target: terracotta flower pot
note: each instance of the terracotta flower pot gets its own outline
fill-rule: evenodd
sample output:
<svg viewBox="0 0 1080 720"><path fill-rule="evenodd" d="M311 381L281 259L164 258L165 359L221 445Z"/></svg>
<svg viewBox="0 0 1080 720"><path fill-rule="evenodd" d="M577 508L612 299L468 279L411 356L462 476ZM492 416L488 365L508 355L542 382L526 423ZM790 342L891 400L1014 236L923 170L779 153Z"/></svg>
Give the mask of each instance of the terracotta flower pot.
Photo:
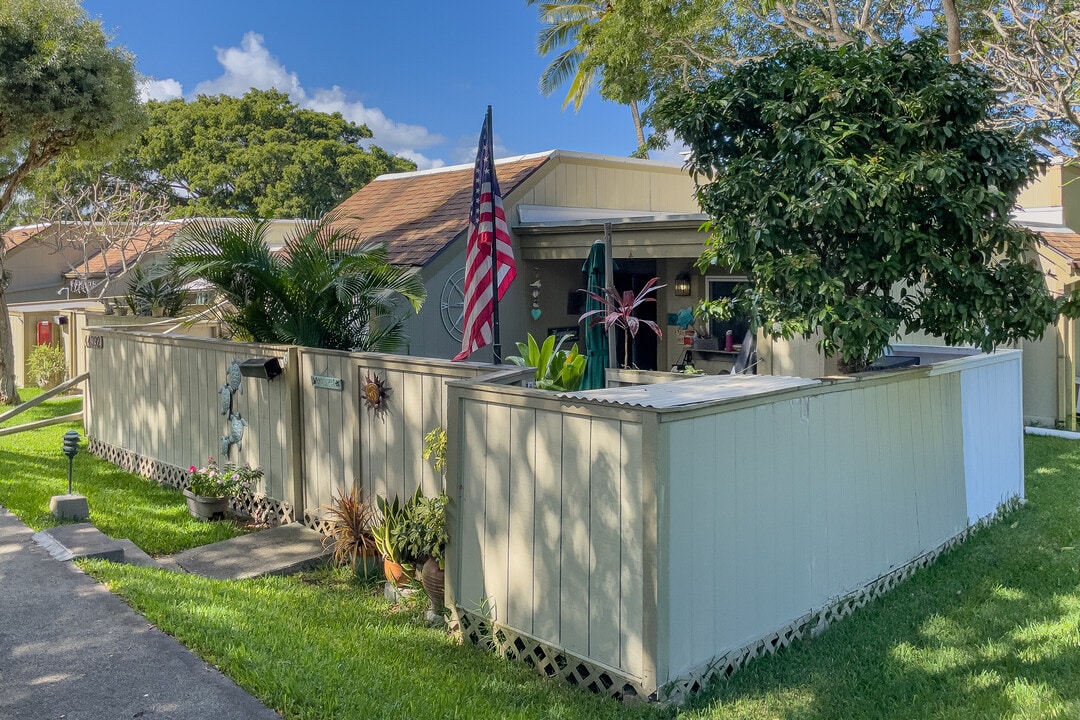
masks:
<svg viewBox="0 0 1080 720"><path fill-rule="evenodd" d="M399 588L406 588L412 582L412 578L409 573L403 565L392 561L388 559L384 559L384 574L388 582Z"/></svg>

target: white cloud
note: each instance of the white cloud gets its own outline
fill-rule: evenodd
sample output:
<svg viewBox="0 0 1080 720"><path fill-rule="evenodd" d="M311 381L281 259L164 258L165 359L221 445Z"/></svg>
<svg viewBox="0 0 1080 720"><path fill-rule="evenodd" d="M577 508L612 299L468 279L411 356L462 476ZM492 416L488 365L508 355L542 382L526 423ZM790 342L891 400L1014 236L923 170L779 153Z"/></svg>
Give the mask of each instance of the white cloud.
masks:
<svg viewBox="0 0 1080 720"><path fill-rule="evenodd" d="M174 79L157 80L150 78L146 78L140 84L139 89L139 93L141 101L153 100L166 101L181 97L183 93L182 85Z"/></svg>
<svg viewBox="0 0 1080 720"><path fill-rule="evenodd" d="M365 124L371 129L375 139L380 145L411 148L425 148L445 142L445 138L429 133L427 129L421 126L395 122L386 117L384 113L377 108L368 108L358 101L348 101L343 91L335 85L331 90L317 90L312 98L304 104L309 108L323 112L340 112L346 119L359 124Z"/></svg>
<svg viewBox="0 0 1080 720"><path fill-rule="evenodd" d="M194 94L222 94L241 96L252 88L263 89L275 88L290 95L295 102L302 103L306 96L295 73L290 73L266 49L263 38L259 33L249 32L243 36L240 48L215 48L218 61L224 69L224 73L216 79L202 82L195 87Z"/></svg>
<svg viewBox="0 0 1080 720"><path fill-rule="evenodd" d="M359 101L349 100L343 90L337 86L327 89L316 89L309 95L294 72L290 72L266 49L263 36L254 32L244 34L240 47L216 48L217 58L225 71L217 78L199 83L194 90L194 94L224 94L240 96L252 88L263 90L273 88L288 94L292 100L301 106L322 112L337 112L350 121L369 126L373 135L373 142L388 151L416 162L420 170L444 166L444 161L427 157L417 151L446 142L442 136L431 133L422 126L396 122L388 118L379 108L368 108Z"/></svg>

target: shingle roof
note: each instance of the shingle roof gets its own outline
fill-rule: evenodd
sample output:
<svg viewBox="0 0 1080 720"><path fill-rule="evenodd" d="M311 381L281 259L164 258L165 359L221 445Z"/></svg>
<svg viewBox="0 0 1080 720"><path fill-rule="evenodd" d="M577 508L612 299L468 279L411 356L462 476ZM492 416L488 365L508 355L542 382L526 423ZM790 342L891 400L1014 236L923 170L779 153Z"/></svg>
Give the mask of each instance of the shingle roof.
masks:
<svg viewBox="0 0 1080 720"><path fill-rule="evenodd" d="M30 240L50 227L49 222L40 224L18 227L14 228L3 234L3 242L5 249L9 252L23 245Z"/></svg>
<svg viewBox="0 0 1080 720"><path fill-rule="evenodd" d="M1051 231L1043 230L1039 232L1048 245L1064 255L1074 261L1080 260L1080 234L1064 229Z"/></svg>
<svg viewBox="0 0 1080 720"><path fill-rule="evenodd" d="M144 253L161 251L184 226L182 221L167 221L146 226L121 247L113 247L103 252L99 252L89 258L87 262L64 274L68 278L86 275L91 277L117 273L126 266L131 267Z"/></svg>
<svg viewBox="0 0 1080 720"><path fill-rule="evenodd" d="M334 211L340 219L335 223L357 232L364 241L385 243L392 264L423 266L468 226L474 168L470 165L432 171L380 176L340 204ZM550 158L549 153L496 162L496 169L501 191L504 198Z"/></svg>

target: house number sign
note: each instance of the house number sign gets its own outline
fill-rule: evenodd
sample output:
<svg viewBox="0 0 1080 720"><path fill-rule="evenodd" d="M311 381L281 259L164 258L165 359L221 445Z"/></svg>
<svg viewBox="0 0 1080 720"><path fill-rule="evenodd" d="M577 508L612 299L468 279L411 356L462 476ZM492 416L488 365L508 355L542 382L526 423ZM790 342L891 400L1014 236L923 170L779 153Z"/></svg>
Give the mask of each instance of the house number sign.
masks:
<svg viewBox="0 0 1080 720"><path fill-rule="evenodd" d="M342 379L338 378L326 376L313 375L311 376L313 387L318 388L338 391L342 391L343 387Z"/></svg>
<svg viewBox="0 0 1080 720"><path fill-rule="evenodd" d="M103 349L103 336L97 335L88 335L85 340L85 346L89 349Z"/></svg>

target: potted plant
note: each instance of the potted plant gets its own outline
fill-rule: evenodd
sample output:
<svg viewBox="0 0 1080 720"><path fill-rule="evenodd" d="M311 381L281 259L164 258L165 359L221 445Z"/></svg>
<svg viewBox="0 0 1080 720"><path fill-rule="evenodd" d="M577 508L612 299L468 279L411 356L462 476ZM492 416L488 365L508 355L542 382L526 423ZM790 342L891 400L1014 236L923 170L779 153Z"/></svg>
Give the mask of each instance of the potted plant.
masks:
<svg viewBox="0 0 1080 720"><path fill-rule="evenodd" d="M421 580L431 602L431 611L441 613L444 605L445 559L445 549L448 538L446 526L446 507L450 499L442 493L430 498L424 497L422 491L418 489L413 501L407 506L401 534L403 547L408 555L415 559L417 563L422 562Z"/></svg>
<svg viewBox="0 0 1080 720"><path fill-rule="evenodd" d="M622 329L624 337L624 350L623 367L628 370L631 366L631 339L635 338L640 327L644 325L654 332L658 338L662 338L662 331L655 321L637 318L636 312L643 304L656 301L655 297L649 297L650 294L666 286L657 284L659 278L650 279L636 295L631 291L618 292L613 288L604 288L602 295L589 291L584 292L600 307L586 312L579 317L579 323L591 318L593 323L599 322L606 329L613 327Z"/></svg>
<svg viewBox="0 0 1080 720"><path fill-rule="evenodd" d="M586 357L579 352L576 344L569 350L563 350L562 346L568 336L563 336L556 341L556 337L550 334L540 346L530 332L525 343L516 343L521 356L509 356L505 358L506 362L524 367L532 367L536 369L535 386L540 389L565 392L571 392L579 389L586 369Z"/></svg>
<svg viewBox="0 0 1080 720"><path fill-rule="evenodd" d="M224 519L228 506L229 499L243 492L251 491L256 481L264 475L261 470L252 468L246 464L242 466L227 464L219 468L212 456L205 467L198 468L191 466L188 472L188 488L183 490L190 514L198 519L207 520Z"/></svg>
<svg viewBox="0 0 1080 720"><path fill-rule="evenodd" d="M324 540L324 547L331 542L333 547L333 561L338 565L348 565L358 575L366 581L374 577L379 565L379 552L372 529L376 518L375 508L364 499L360 490L355 484L348 492L341 490L332 500L331 504L324 507L329 524L328 533Z"/></svg>
<svg viewBox="0 0 1080 720"><path fill-rule="evenodd" d="M396 496L392 502L381 496L375 497L381 518L371 529L377 550L383 556L384 572L387 581L398 587L407 587L411 581L411 564L406 556L402 538L402 533L406 515L406 508L416 499L415 495L403 506Z"/></svg>

